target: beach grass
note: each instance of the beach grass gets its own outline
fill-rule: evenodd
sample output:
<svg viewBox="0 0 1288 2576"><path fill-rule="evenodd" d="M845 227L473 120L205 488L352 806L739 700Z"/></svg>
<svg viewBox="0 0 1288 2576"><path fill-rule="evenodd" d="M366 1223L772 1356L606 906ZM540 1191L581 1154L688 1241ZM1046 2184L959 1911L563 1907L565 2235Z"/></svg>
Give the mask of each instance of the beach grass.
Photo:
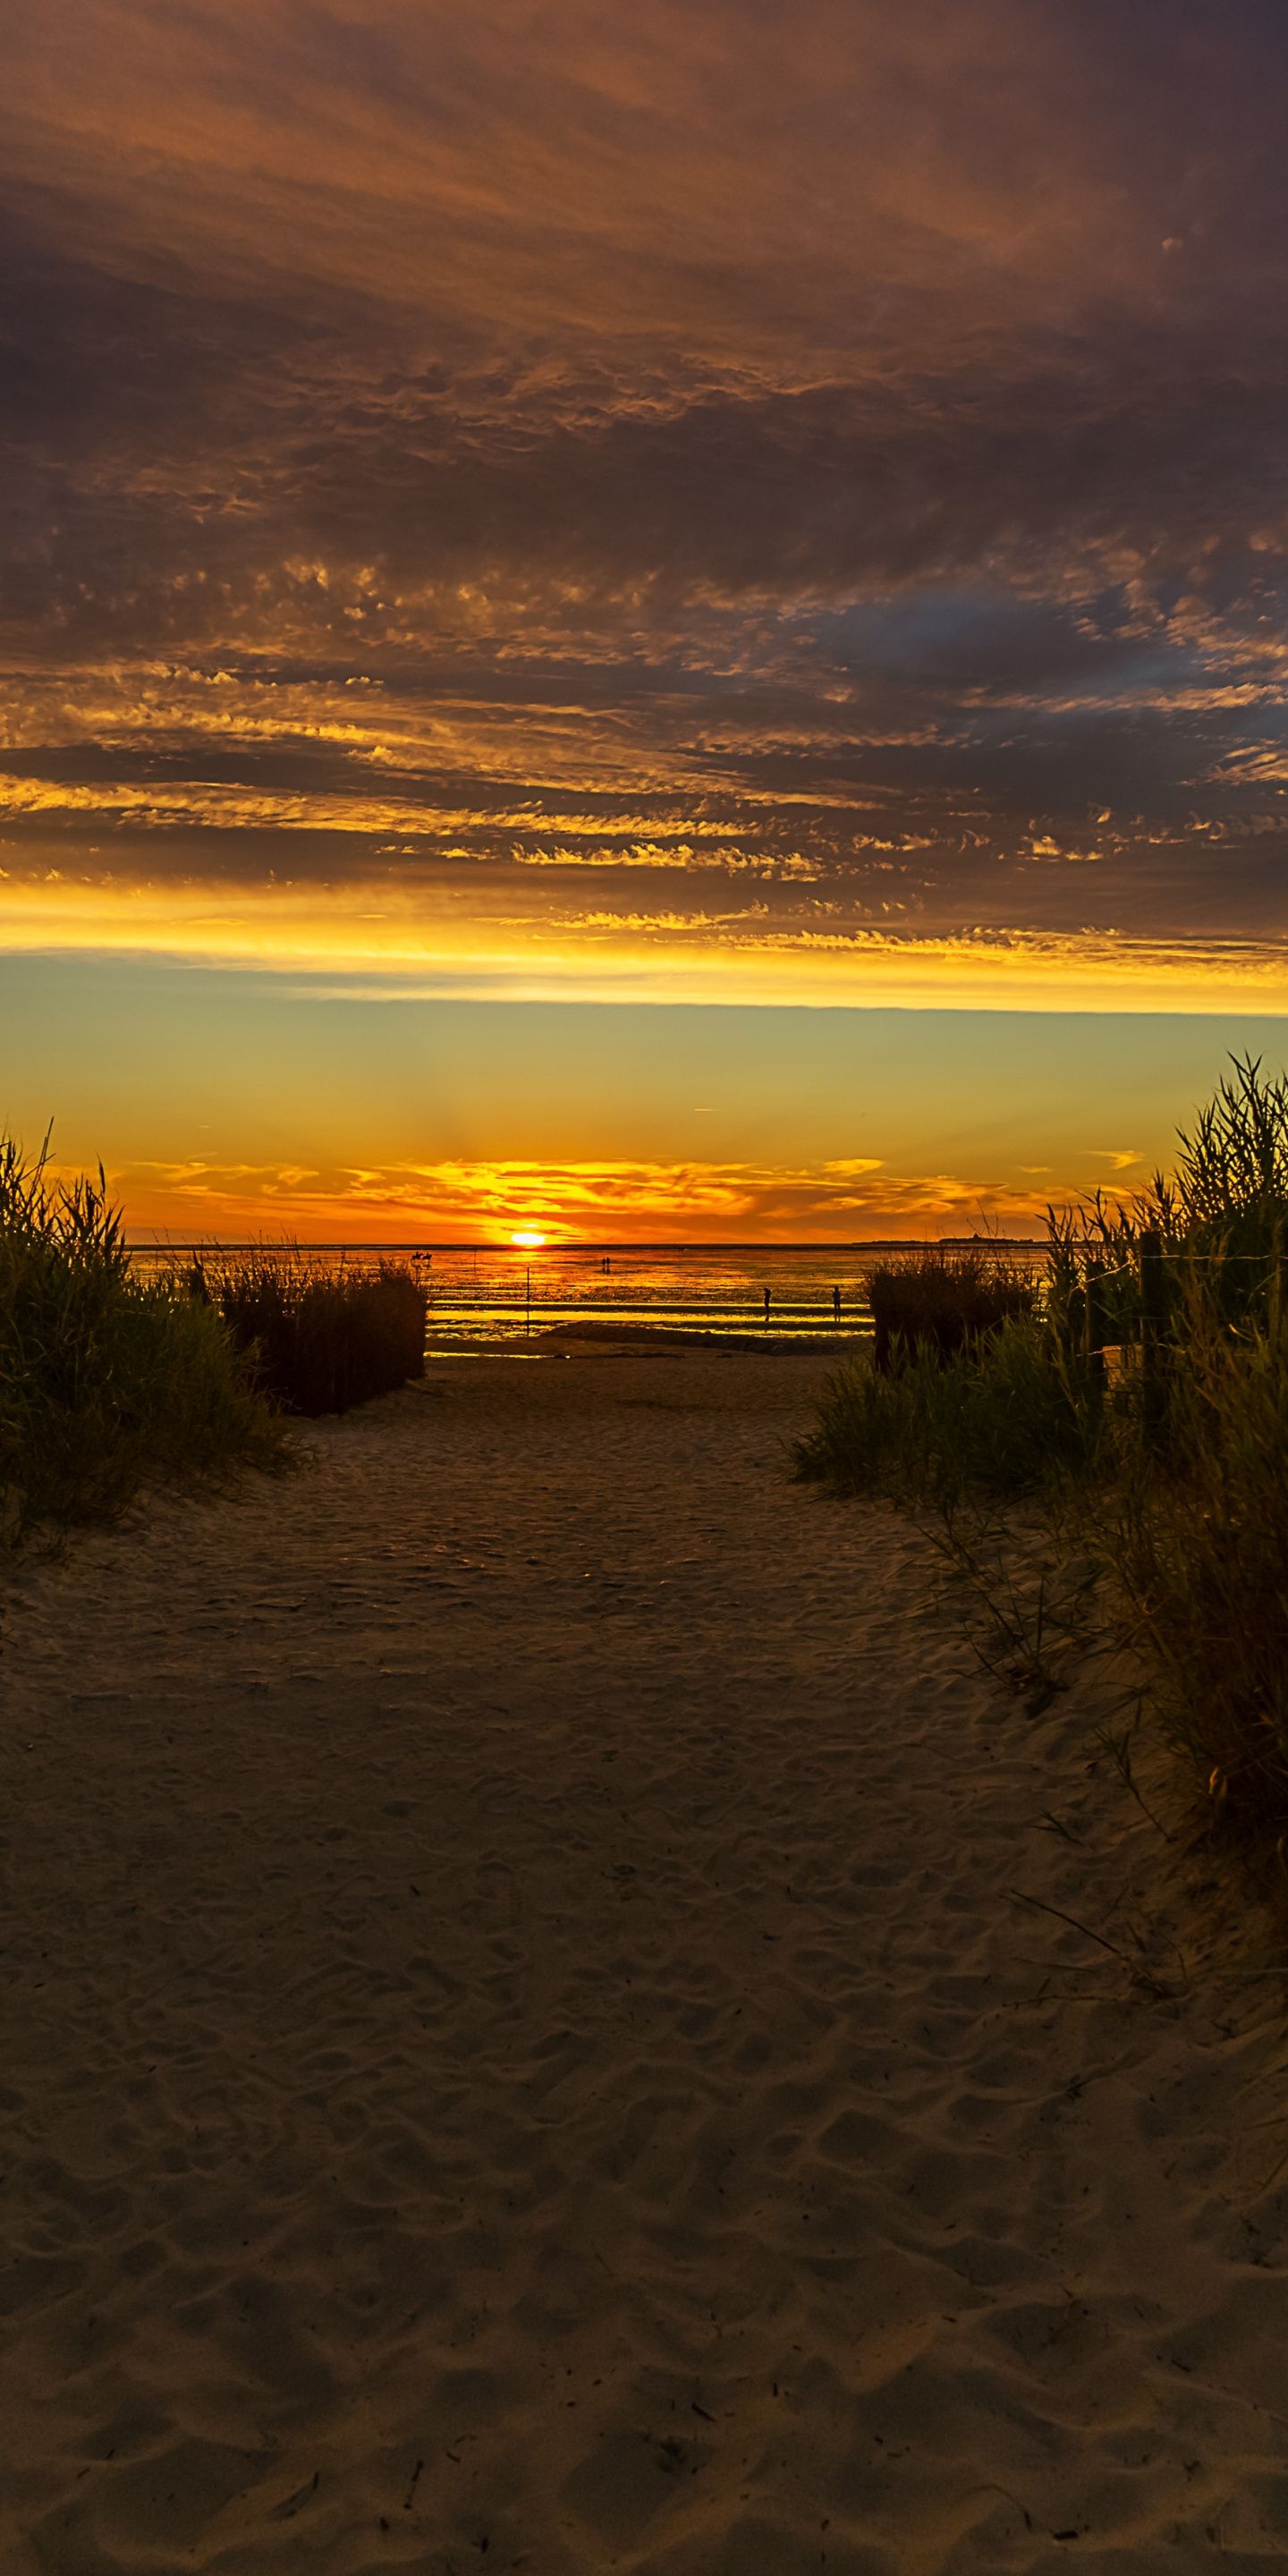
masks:
<svg viewBox="0 0 1288 2576"><path fill-rule="evenodd" d="M341 1413L424 1375L427 1295L408 1267L385 1261L370 1272L321 1267L293 1250L264 1247L230 1262L198 1267L193 1285L210 1298L237 1350L244 1354L262 1391L285 1412L305 1416Z"/></svg>
<svg viewBox="0 0 1288 2576"><path fill-rule="evenodd" d="M1257 1838L1288 1836L1288 1082L1241 1058L1190 1131L1179 1130L1175 1168L1127 1202L1050 1213L1047 1256L1030 1311L979 1330L964 1295L958 1344L894 1333L884 1369L854 1361L831 1378L814 1425L796 1447L796 1471L848 1494L876 1494L953 1517L1035 1503L1100 1564L1105 1626L1168 1740L1186 1759L1205 1798Z"/></svg>
<svg viewBox="0 0 1288 2576"><path fill-rule="evenodd" d="M1151 1679L1151 1701L1171 1743L1189 1760L1208 1799L1243 1827L1280 1839L1288 1829L1288 1311L1277 1293L1233 1329L1221 1314L1220 1280L1188 1283L1167 1395L1165 1443L1126 1443L1115 1477L1091 1497L1087 1515L1112 1578L1117 1625Z"/></svg>
<svg viewBox="0 0 1288 2576"><path fill-rule="evenodd" d="M1011 1500L1088 1466L1101 1437L1100 1413L1087 1404L1077 1375L1051 1347L1044 1321L1020 1314L946 1352L937 1341L893 1339L884 1370L863 1353L830 1377L815 1424L796 1446L797 1472L851 1494L883 1494L891 1499L950 1511L971 1493Z"/></svg>
<svg viewBox="0 0 1288 2576"><path fill-rule="evenodd" d="M900 1348L919 1356L930 1354L943 1361L973 1347L1006 1322L1032 1314L1038 1290L1031 1269L981 1247L947 1248L928 1246L923 1250L874 1264L865 1275L873 1322L873 1362L881 1373L897 1371Z"/></svg>
<svg viewBox="0 0 1288 2576"><path fill-rule="evenodd" d="M191 1296L178 1277L141 1278L132 1271L117 1209L111 1205L102 1174L65 1183L51 1177L45 1152L29 1158L13 1139L0 1137L0 1535L14 1545L40 1524L76 1523L112 1515L146 1481L209 1475L240 1465L276 1466L284 1455L280 1430L214 1310Z"/></svg>

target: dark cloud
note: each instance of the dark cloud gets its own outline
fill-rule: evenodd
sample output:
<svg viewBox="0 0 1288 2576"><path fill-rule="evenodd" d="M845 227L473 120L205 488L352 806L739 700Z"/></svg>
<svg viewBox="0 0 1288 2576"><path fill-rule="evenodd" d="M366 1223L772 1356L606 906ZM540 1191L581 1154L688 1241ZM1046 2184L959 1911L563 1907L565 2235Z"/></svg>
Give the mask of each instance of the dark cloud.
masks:
<svg viewBox="0 0 1288 2576"><path fill-rule="evenodd" d="M8 66L0 339L0 643L7 669L4 866L85 842L103 868L256 880L282 866L332 882L506 870L563 903L577 866L596 867L596 900L637 910L651 834L702 824L691 865L665 868L670 908L744 865L785 921L808 899L861 922L879 901L908 920L1282 936L1288 349L1283 330L1288 35L1270 6L1163 0L925 0L892 18L867 0L654 0L643 7L381 0L357 13L293 0L20 0ZM639 827L617 889L610 851L621 816Z"/></svg>

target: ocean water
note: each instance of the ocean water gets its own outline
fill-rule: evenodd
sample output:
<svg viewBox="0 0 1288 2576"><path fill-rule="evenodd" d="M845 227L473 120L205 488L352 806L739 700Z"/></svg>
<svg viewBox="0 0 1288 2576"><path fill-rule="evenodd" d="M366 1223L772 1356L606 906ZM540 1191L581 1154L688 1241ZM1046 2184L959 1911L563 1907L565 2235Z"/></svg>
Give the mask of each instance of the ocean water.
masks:
<svg viewBox="0 0 1288 2576"><path fill-rule="evenodd" d="M299 1247L293 1255L307 1265L365 1269L392 1258L412 1265L429 1293L429 1343L464 1344L522 1341L563 1325L658 1326L726 1335L768 1331L772 1337L851 1336L871 1329L865 1270L882 1255L918 1248L903 1244L628 1246L606 1244L377 1246L349 1245ZM191 1256L173 1247L135 1247L135 1263L150 1267ZM1039 1257L1039 1246L1006 1244L995 1247L1005 1257ZM212 1268L238 1248L211 1244L202 1253Z"/></svg>
<svg viewBox="0 0 1288 2576"><path fill-rule="evenodd" d="M870 1320L860 1260L854 1247L716 1246L558 1246L535 1248L438 1249L421 1271L430 1295L430 1330L491 1339L571 1324L657 1325L722 1333L770 1330L773 1335L862 1331Z"/></svg>

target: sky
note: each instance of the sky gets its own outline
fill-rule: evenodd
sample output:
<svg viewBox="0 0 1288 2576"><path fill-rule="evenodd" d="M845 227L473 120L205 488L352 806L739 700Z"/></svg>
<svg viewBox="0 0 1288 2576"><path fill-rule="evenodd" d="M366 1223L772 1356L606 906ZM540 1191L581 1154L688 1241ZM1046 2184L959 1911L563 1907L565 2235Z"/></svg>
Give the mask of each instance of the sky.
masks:
<svg viewBox="0 0 1288 2576"><path fill-rule="evenodd" d="M101 1156L136 1228L459 1239L537 1220L558 1234L833 1236L1030 1224L1048 1197L1140 1181L1238 1046L1284 1063L1288 460L1288 19L1267 0L797 0L238 0L13 0L0 122L0 1121L73 1163Z"/></svg>

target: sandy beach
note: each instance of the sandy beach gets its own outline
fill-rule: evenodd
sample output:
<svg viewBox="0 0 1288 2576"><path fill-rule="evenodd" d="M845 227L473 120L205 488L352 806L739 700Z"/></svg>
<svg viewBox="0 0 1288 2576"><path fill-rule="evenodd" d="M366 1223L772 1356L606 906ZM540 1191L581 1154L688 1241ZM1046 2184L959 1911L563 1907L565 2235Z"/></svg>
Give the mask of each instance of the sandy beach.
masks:
<svg viewBox="0 0 1288 2576"><path fill-rule="evenodd" d="M1241 1947L1097 1752L1092 1692L1075 1685L1038 1718L984 1669L931 1545L904 1520L791 1484L783 1444L807 1419L820 1358L596 1349L576 1356L439 1360L423 1387L301 1435L302 1471L226 1498L152 1502L11 1580L0 1625L5 1909L0 2557L7 2576L378 2576L503 2576L943 2576L960 2571L1249 2569L1287 2553L1288 2102L1282 1990L1254 1924Z"/></svg>

